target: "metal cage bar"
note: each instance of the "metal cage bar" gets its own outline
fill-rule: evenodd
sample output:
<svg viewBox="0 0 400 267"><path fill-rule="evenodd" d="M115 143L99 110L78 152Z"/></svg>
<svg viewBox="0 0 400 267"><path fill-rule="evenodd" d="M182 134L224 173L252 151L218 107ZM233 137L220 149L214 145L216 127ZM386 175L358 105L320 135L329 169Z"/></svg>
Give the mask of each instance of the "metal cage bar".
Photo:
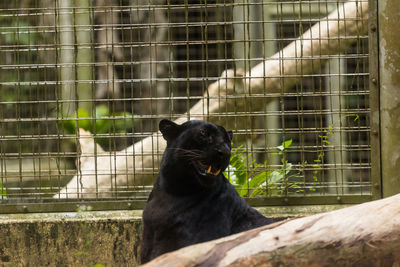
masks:
<svg viewBox="0 0 400 267"><path fill-rule="evenodd" d="M157 134L157 122L162 118L202 118L217 122L234 131L233 159L226 173L240 194L256 205L356 203L379 197L380 179L370 165L379 162L375 152L378 145L373 129L378 123L370 118L370 113L377 111L376 83L369 83L377 64L376 6L370 1L369 11L362 9L368 0L229 0L195 1L155 0L149 1L29 0L0 3L0 191L1 207L4 212L23 212L57 210L72 210L81 203L88 203L97 209L141 207L157 174L163 146ZM284 48L292 44L316 41L309 56L303 56L302 46L296 46L293 55L284 54ZM318 36L326 25L341 27L345 22L359 30L344 27L340 35ZM319 46L336 44L340 49L339 53L323 53ZM344 6L349 3L358 8L355 16L347 16ZM289 61L296 62L296 71L288 74L285 68ZM279 72L271 75L267 68L280 61ZM271 90L267 81L278 79L276 90ZM258 80L264 80L261 89L253 89ZM224 84L216 92L212 91L213 84ZM218 102L221 109L211 110L210 105ZM311 72L307 66L308 61L316 66ZM258 74L254 69L262 65L264 70ZM363 31L369 23L375 30ZM234 81L233 89L227 84L230 79ZM309 36L304 33L314 29Z"/></svg>

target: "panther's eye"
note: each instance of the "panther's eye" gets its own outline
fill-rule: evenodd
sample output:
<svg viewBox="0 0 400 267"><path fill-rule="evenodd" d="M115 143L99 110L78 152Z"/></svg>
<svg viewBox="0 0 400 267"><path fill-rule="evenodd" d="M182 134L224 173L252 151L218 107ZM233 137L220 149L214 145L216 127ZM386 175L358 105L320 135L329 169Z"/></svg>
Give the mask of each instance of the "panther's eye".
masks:
<svg viewBox="0 0 400 267"><path fill-rule="evenodd" d="M206 137L207 136L207 132L203 129L200 129L200 134L202 137Z"/></svg>
<svg viewBox="0 0 400 267"><path fill-rule="evenodd" d="M213 141L213 137L204 129L200 129L199 134L200 132L200 139L205 142L207 142L211 144Z"/></svg>

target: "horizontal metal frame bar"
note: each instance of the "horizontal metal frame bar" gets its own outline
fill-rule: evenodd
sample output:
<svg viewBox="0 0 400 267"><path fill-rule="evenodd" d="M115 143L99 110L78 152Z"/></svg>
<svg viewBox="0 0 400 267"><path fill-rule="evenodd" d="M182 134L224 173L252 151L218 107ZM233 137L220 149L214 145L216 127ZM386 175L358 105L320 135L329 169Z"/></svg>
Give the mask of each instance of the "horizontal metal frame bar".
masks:
<svg viewBox="0 0 400 267"><path fill-rule="evenodd" d="M34 202L38 200L30 199L24 199L25 203L3 203L0 204L0 214L17 213L29 213L52 212L75 212L79 210L89 209L93 211L114 210L128 210L143 209L147 201L148 200L132 200L128 199L124 200L80 200L61 200L63 201L55 200L47 202ZM318 204L322 205L335 204L356 204L373 200L371 195L352 196L348 195L342 196L327 196L299 197L259 198L245 199L252 207L277 206L302 205L313 205Z"/></svg>

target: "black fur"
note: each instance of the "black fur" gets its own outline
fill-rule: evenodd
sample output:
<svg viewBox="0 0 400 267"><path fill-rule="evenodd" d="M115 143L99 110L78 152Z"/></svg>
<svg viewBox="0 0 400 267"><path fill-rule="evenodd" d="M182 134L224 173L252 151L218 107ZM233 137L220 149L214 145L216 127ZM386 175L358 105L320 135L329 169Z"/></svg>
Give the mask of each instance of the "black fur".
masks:
<svg viewBox="0 0 400 267"><path fill-rule="evenodd" d="M170 120L162 120L159 125L160 130L167 142L167 147L164 153L158 178L150 195L143 213L143 233L141 249L141 263L145 263L162 254L190 245L215 239L268 224L273 222L249 206L239 195L222 173L227 167L229 163L232 137L232 132L214 124L201 121L189 121L179 126Z"/></svg>

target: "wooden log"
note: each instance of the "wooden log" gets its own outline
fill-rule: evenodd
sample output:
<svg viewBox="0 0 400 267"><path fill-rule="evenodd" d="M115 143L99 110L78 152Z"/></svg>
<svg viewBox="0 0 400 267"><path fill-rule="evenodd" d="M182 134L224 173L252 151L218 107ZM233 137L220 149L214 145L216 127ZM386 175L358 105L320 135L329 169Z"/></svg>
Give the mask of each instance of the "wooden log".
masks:
<svg viewBox="0 0 400 267"><path fill-rule="evenodd" d="M359 36L367 33L368 2L359 0L346 3L323 19L286 47L268 59L260 63L246 73L240 71L226 70L216 82L210 84L204 98L196 103L189 112L174 121L180 124L189 119L207 120L230 128L234 128L223 114L228 111L252 111L261 110L269 99L264 98L264 93L278 93L288 91L301 79L303 75L312 73L319 69L326 59L328 55L337 54L346 50L352 44L357 41ZM158 170L153 166L159 166L161 156L166 144L158 131L150 136L121 151L108 153L97 148L97 157L92 150L96 146L90 133L81 133L80 138L81 156L78 160L78 173L54 198L101 197L106 197L127 186L151 184L153 180L153 172ZM240 121L235 121L235 128L240 128ZM247 124L245 120L243 127Z"/></svg>
<svg viewBox="0 0 400 267"><path fill-rule="evenodd" d="M330 212L303 218L276 223L224 238L187 247L161 256L142 266L149 267L177 266L181 267L198 266L331 266L400 266L400 194L388 198L358 205Z"/></svg>

